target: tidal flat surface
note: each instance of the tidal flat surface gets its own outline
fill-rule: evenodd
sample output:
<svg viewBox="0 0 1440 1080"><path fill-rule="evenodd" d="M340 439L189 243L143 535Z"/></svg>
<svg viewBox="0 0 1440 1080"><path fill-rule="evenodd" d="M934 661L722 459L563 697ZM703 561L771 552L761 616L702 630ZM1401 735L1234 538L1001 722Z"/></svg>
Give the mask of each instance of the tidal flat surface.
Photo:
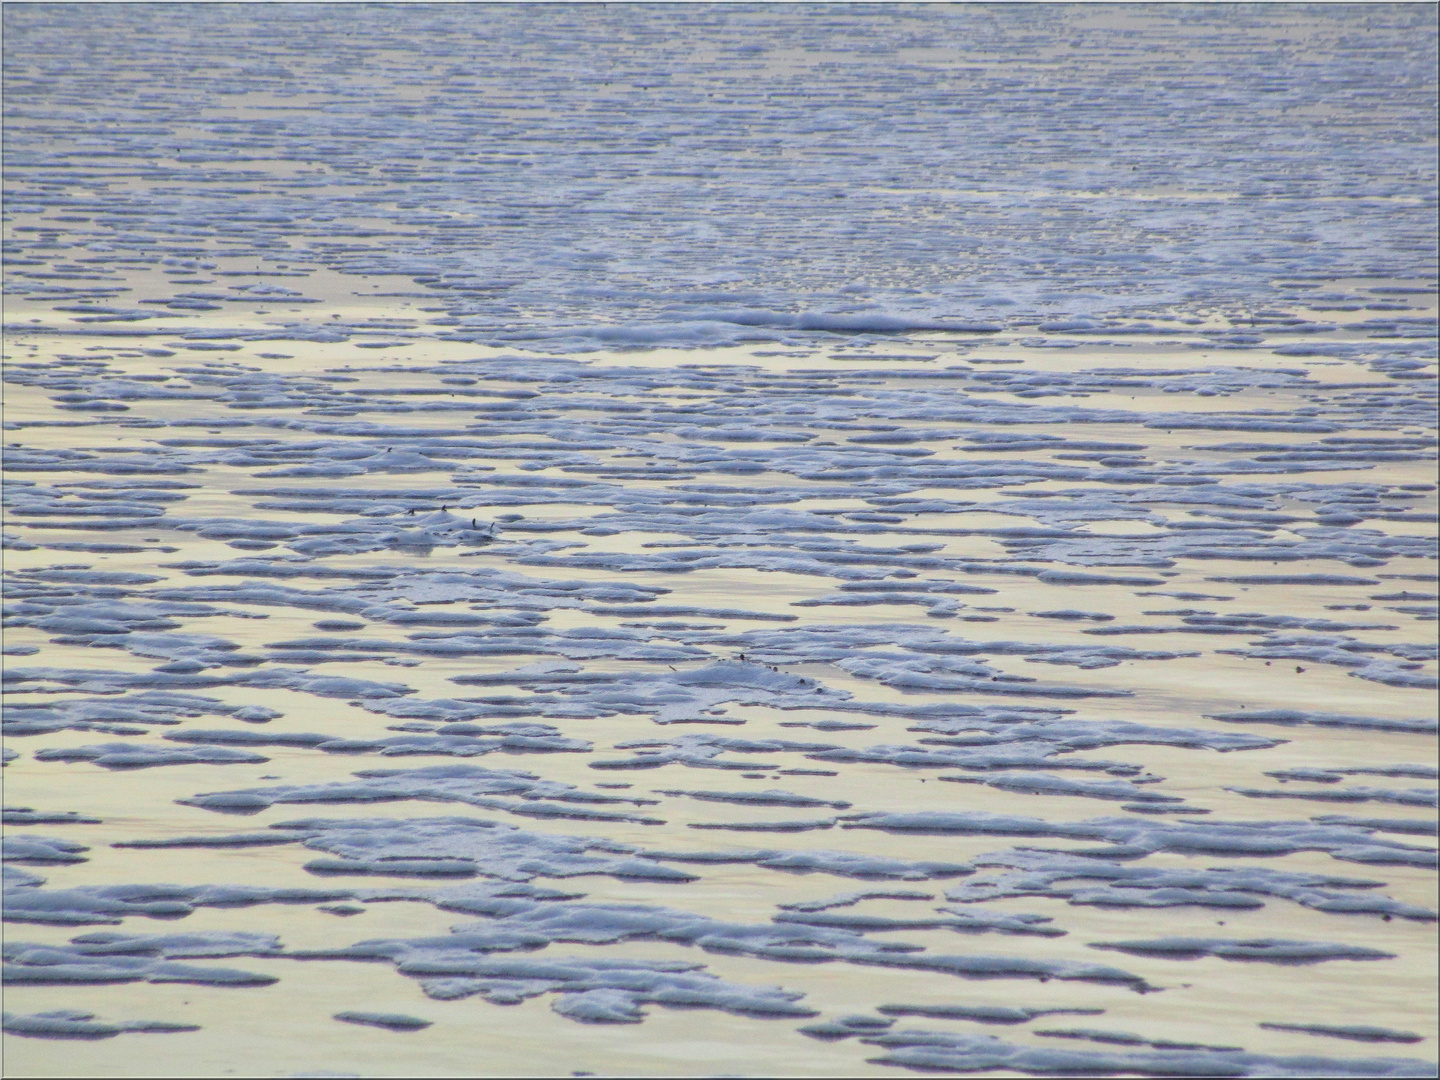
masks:
<svg viewBox="0 0 1440 1080"><path fill-rule="evenodd" d="M9 1076L908 1075L1435 1076L1436 616L1434 10L1417 4L1313 7L13 6L6 7L5 597L5 1069Z"/></svg>

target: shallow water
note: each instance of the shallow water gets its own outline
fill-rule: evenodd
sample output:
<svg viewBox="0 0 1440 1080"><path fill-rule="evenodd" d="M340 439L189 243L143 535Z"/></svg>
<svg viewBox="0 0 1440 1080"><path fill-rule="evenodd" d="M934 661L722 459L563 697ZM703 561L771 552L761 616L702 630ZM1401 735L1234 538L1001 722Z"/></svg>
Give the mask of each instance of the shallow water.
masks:
<svg viewBox="0 0 1440 1080"><path fill-rule="evenodd" d="M6 659L6 1075L896 1075L906 1068L1016 1075L1433 1075L1435 1055L1435 282L1433 266L1433 28L1411 7L1293 9L324 7L209 7L7 8ZM335 1019L349 1011L429 1022L408 1031Z"/></svg>

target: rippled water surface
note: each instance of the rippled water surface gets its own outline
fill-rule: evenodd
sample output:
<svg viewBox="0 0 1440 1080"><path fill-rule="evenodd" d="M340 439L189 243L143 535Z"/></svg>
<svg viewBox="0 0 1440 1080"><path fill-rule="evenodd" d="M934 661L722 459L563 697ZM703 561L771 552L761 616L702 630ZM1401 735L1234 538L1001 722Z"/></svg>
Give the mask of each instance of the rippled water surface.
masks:
<svg viewBox="0 0 1440 1080"><path fill-rule="evenodd" d="M138 5L6 6L5 762L7 1076L905 1075L907 1070L1024 1075L1428 1076L1435 1074L1435 13L1432 6L852 6Z"/></svg>

